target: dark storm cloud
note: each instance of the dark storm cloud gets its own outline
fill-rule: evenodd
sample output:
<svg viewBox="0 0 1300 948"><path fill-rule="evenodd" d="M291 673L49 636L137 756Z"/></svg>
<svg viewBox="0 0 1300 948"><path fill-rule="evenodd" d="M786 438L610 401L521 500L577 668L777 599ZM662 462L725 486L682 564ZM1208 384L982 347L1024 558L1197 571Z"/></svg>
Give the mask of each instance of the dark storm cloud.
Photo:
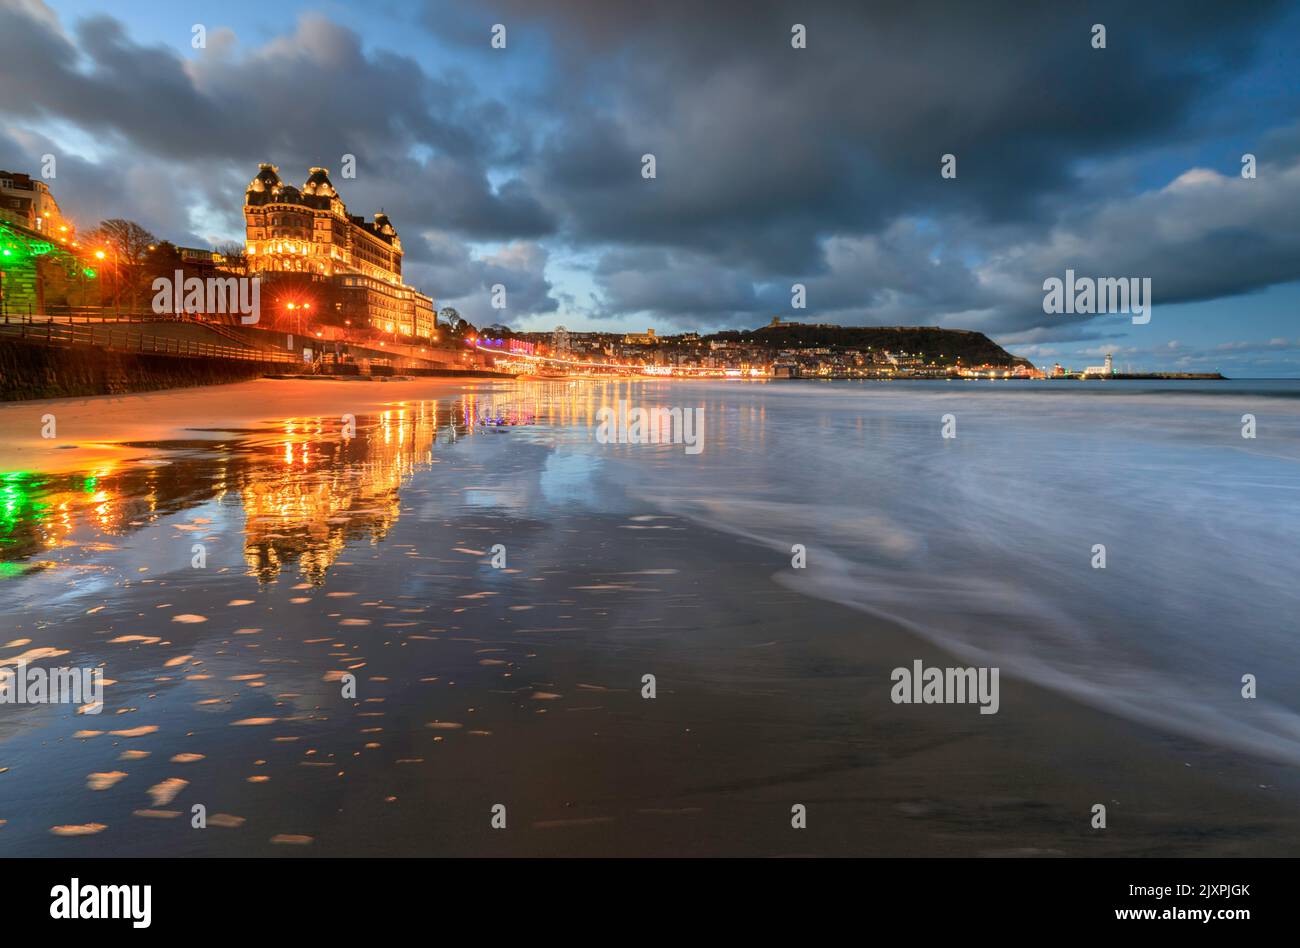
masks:
<svg viewBox="0 0 1300 948"><path fill-rule="evenodd" d="M559 117L524 176L563 223L563 233L574 245L615 247L593 273L603 301L598 316L644 312L685 325L751 323L789 310L790 283L809 286L811 312L849 322L969 324L1000 333L1086 338L1096 332L1043 315L1041 282L1075 263L1100 273L1153 275L1166 302L1213 298L1300 277L1286 228L1269 207L1290 208L1293 199L1283 180L1256 181L1247 213L1234 215L1234 228L1207 226L1214 209L1157 192L1127 217L1105 197L1135 184L1127 174L1103 188L1080 174L1151 148L1197 140L1196 106L1239 74L1283 4L1099 3L1080 10L1053 4L943 2L939 3L617 2L490 0L461 7L465 42L486 49L490 24L506 23L516 50L540 31L561 67L552 75L547 97ZM658 178L647 182L639 174L644 152L656 155ZM808 27L808 49L789 47L793 23ZM957 180L938 175L943 153L957 155ZM1091 48L1091 25L1107 26L1107 49Z"/></svg>
<svg viewBox="0 0 1300 948"><path fill-rule="evenodd" d="M337 181L356 213L391 207L398 228L441 226L478 238L533 237L553 229L548 215L517 177L493 189L486 168L504 155L518 161L529 138L514 128L507 109L479 95L465 77L449 74L431 79L412 58L381 51L365 53L357 35L318 16L303 17L294 32L253 50L240 50L229 30L212 30L205 51L188 61L190 34L178 37L176 47L134 44L122 24L106 15L80 20L69 35L43 4L28 1L0 7L0 84L6 91L4 109L10 120L71 122L116 151L112 163L117 172L140 166L165 166L186 171L189 188L206 191L212 206L229 208L233 219L259 160L279 164L286 180L301 183L311 165L321 164L338 173L343 154L357 156L356 183Z"/></svg>
<svg viewBox="0 0 1300 948"><path fill-rule="evenodd" d="M982 284L1001 302L991 328L999 332L1024 332L1035 326L1061 326L1061 318L1041 314L1041 281L1050 276L1062 277L1067 266L1083 276L1150 277L1156 312L1171 304L1198 302L1242 294L1300 278L1300 163L1300 156L1260 163L1258 179L1246 180L1232 170L1191 169L1161 189L1087 204L1064 216L1044 236L1001 248L991 261L977 270Z"/></svg>
<svg viewBox="0 0 1300 948"><path fill-rule="evenodd" d="M558 305L552 285L546 277L547 251L536 242L518 241L504 246L496 253L478 257L472 256L462 242L445 233L436 231L421 234L425 252L421 260L405 269L403 276L421 286L437 287L437 305L455 307L461 316L480 327L492 324L518 325L523 317L554 312ZM492 305L492 287L498 283L506 288L505 309L495 309Z"/></svg>
<svg viewBox="0 0 1300 948"><path fill-rule="evenodd" d="M750 261L773 272L807 272L821 261L817 239L828 234L874 232L898 214L926 211L1041 222L1040 197L1071 189L1074 163L1172 135L1200 96L1246 62L1258 31L1277 4L1226 6L1214 3L1096 4L1073 14L1055 4L971 3L688 2L593 4L571 0L540 5L524 0L490 0L479 16L511 26L541 23L557 49L556 98L568 119L549 137L532 174L578 239L688 247L709 252L724 262ZM938 163L945 152L958 155L959 182L940 180ZM658 159L658 181L641 180L639 157L649 151ZM808 26L809 48L794 51L789 42L793 22ZM1091 23L1108 25L1108 50L1089 47Z"/></svg>
<svg viewBox="0 0 1300 948"><path fill-rule="evenodd" d="M1006 227L986 235L976 226L956 221L946 228L902 218L875 234L830 237L824 243L825 268L805 280L809 313L840 322L891 325L921 322L985 331L1010 344L1107 338L1130 324L1125 316L1069 317L1043 313L1043 281L1072 269L1080 276L1150 277L1157 321L1164 307L1242 294L1300 277L1300 158L1262 163L1254 181L1206 169L1192 169L1163 188L1142 194L1080 203L1047 228L1018 235ZM592 272L603 292L605 312L654 311L681 325L751 325L777 314L791 316L789 282L756 283L750 268L723 266L692 253L651 249L611 253ZM940 252L949 244L969 248L977 261L963 262L960 254Z"/></svg>
<svg viewBox="0 0 1300 948"><path fill-rule="evenodd" d="M660 249L629 249L605 254L592 273L607 303L596 315L613 317L626 313L650 313L687 327L705 324L729 325L737 317L754 312L759 306L759 294L746 273L728 270L694 255Z"/></svg>
<svg viewBox="0 0 1300 948"><path fill-rule="evenodd" d="M1154 151L1193 153L1208 97L1228 95L1285 6L1273 0L1242 5L1202 2L1058 4L1013 2L620 2L456 0L431 6L423 21L442 43L462 43L457 68L390 51L320 16L305 16L291 32L250 47L228 30L210 30L207 49L141 44L110 16L63 22L38 0L0 3L0 85L5 95L0 165L35 169L46 149L61 157L57 197L88 215L138 217L162 236L239 232L243 190L259 161L275 162L286 180L301 184L310 165L326 165L354 214L387 210L399 230L416 283L480 320L502 315L479 311L493 282L509 286L515 316L551 312L575 287L551 284L544 269L556 257L574 273L590 260L596 317L639 315L699 328L753 324L790 311L790 284L807 285L810 316L850 323L929 323L983 329L1011 341L1105 338L1109 326L1043 315L1041 281L1064 270L1153 277L1157 305L1221 297L1300 277L1294 221L1300 210L1300 131L1283 128L1252 142L1264 170L1255 181L1178 166L1156 184L1143 163ZM96 155L63 154L54 144L70 126L94 142ZM508 25L509 48L490 50L490 26ZM790 48L792 23L808 26L808 49ZM1090 48L1090 26L1107 25L1107 50ZM942 154L957 155L957 180L939 177ZM339 175L342 154L358 158L354 181ZM656 155L658 178L640 177L644 153ZM501 241L500 250L473 252L463 241Z"/></svg>
<svg viewBox="0 0 1300 948"><path fill-rule="evenodd" d="M377 192L371 203L385 195L396 200L395 217L405 229L429 224L480 240L540 237L554 229L554 220L519 179L506 181L494 190L480 167L468 162L436 157L424 162L406 160L382 166L377 175L354 190L362 199ZM412 243L405 248L412 259L422 259L424 248ZM359 170L357 182L336 181L350 193L362 177Z"/></svg>
<svg viewBox="0 0 1300 948"><path fill-rule="evenodd" d="M131 42L122 23L106 15L77 21L71 36L63 33L57 24L24 14L18 7L0 9L0 66L6 87L20 92L6 101L6 111L23 117L58 117L90 130L107 132L155 155L184 159L216 155L248 161L267 151L300 154L367 153L367 142L383 146L437 136L449 151L463 153L483 148L462 129L436 117L430 111L433 87L413 60L381 52L367 59L355 34L318 17L304 17L294 35L282 37L246 55L236 55L230 32L215 29L197 61L182 60L181 51L190 52L189 35L177 36L177 45L149 47Z"/></svg>

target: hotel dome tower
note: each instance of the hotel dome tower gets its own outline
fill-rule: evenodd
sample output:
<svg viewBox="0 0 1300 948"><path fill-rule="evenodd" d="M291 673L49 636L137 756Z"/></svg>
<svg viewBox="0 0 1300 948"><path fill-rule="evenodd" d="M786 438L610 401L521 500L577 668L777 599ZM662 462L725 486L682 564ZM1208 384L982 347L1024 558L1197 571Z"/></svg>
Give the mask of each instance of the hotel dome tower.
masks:
<svg viewBox="0 0 1300 948"><path fill-rule="evenodd" d="M368 326L380 331L429 338L435 330L434 300L402 282L402 242L386 213L377 213L372 221L349 213L324 167L312 167L302 188L283 182L277 166L264 162L248 185L245 196L246 242L249 269L272 281L275 274L300 273L332 288L333 309L317 311L321 318L359 328Z"/></svg>

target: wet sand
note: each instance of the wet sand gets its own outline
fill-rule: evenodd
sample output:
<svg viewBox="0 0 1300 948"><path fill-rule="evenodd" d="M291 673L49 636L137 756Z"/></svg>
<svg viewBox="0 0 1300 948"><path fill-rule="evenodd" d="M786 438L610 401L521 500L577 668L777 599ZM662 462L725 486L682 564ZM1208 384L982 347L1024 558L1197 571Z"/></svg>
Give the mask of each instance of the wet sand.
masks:
<svg viewBox="0 0 1300 948"><path fill-rule="evenodd" d="M70 471L131 455L122 442L148 442L184 436L217 439L229 431L240 431L289 418L339 418L346 412L359 417L400 401L492 389L496 380L424 379L382 381L314 379L303 380L263 379L233 384L111 396L76 397L0 403L0 470ZM43 415L55 416L57 438L42 437Z"/></svg>
<svg viewBox="0 0 1300 948"><path fill-rule="evenodd" d="M545 425L487 432L456 429L467 408L462 404L358 418L362 435L345 445L297 425L121 449L121 457L166 458L166 467L128 463L81 500L42 487L73 521L57 545L23 559L32 570L7 581L1 661L40 646L67 652L49 663L102 662L110 684L103 715L78 715L63 706L0 709L0 840L8 855L1289 855L1300 841L1291 769L1151 731L1004 675L999 714L982 716L974 705L895 706L889 699L890 669L911 664L964 665L891 625L800 594L775 580L789 562L767 549L654 509L608 503L601 496L537 506L529 485L553 449ZM208 544L207 568L187 568L193 542ZM1092 804L1108 806L1108 829L1089 829ZM791 805L807 806L808 829L790 828ZM192 805L206 806L208 829L191 828ZM357 676L356 698L341 696L341 674ZM493 569L490 549L507 545L507 568ZM506 806L506 830L491 828L493 805ZM640 696L644 674L656 676L657 697Z"/></svg>

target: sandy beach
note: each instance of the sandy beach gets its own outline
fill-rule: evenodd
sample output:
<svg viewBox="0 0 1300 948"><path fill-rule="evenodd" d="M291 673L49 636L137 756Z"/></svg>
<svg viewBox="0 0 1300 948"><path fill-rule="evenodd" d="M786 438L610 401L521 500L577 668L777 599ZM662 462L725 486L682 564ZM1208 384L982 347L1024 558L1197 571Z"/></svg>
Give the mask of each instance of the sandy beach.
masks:
<svg viewBox="0 0 1300 948"><path fill-rule="evenodd" d="M231 384L122 395L48 399L0 403L0 429L7 435L0 447L0 470L69 471L131 455L132 451L124 442L153 442L181 437L219 440L224 434L301 417L338 419L344 412L360 415L406 400L480 390L497 382L448 379L374 380L358 378L349 381L265 379ZM42 437L45 415L54 415L56 438Z"/></svg>
<svg viewBox="0 0 1300 948"><path fill-rule="evenodd" d="M999 714L981 716L973 705L906 706L890 702L890 669L913 663L964 664L962 659L893 623L801 592L784 553L645 500L641 486L603 475L562 439L579 427L587 388L534 390L489 383L409 383L276 382L0 409L8 469L44 470L41 501L62 512L62 523L28 517L24 556L8 546L2 660L50 648L46 663L99 664L109 681L102 715L52 705L6 710L0 717L0 839L11 855L865 855L912 856L1287 855L1300 843L1292 767L1125 719L1030 682L1005 661ZM535 422L492 431L466 424L475 397L511 398ZM78 449L61 452L22 439L21 426L51 405ZM339 440L336 415L357 413L358 437ZM1089 828L1089 808L1102 802L1110 815L1104 834ZM791 830L791 806L807 807L807 830ZM206 567L191 568L193 544L205 545ZM356 676L355 698L341 695L342 675ZM207 829L192 828L194 805L205 807ZM505 806L506 829L490 825L496 804ZM496 543L506 547L505 568L491 565ZM655 677L655 698L642 697L644 675ZM105 469L85 484L84 459Z"/></svg>

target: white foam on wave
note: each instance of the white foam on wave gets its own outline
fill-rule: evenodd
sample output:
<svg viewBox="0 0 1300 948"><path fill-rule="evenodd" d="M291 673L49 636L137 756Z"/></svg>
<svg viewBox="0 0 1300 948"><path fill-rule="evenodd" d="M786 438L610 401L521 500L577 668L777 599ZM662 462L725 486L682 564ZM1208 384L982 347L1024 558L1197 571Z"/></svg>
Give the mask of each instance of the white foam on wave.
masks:
<svg viewBox="0 0 1300 948"><path fill-rule="evenodd" d="M809 542L813 568L775 571L772 578L790 589L892 622L968 663L1001 667L1003 674L1018 677L1119 716L1169 732L1289 764L1300 763L1300 714L1262 696L1248 702L1238 695L1234 668L1224 667L1224 689L1210 695L1179 676L1177 663L1159 666L1140 653L1117 651L1112 640L1053 597L1050 581L1045 592L1034 587L1044 575L1030 564L1012 574L992 576L975 569L965 574L926 567L926 539L885 515L848 506L739 499L731 495L707 495L695 490L690 498L647 492L644 499L709 528L742 537L789 557L792 542ZM853 554L835 552L846 545Z"/></svg>

